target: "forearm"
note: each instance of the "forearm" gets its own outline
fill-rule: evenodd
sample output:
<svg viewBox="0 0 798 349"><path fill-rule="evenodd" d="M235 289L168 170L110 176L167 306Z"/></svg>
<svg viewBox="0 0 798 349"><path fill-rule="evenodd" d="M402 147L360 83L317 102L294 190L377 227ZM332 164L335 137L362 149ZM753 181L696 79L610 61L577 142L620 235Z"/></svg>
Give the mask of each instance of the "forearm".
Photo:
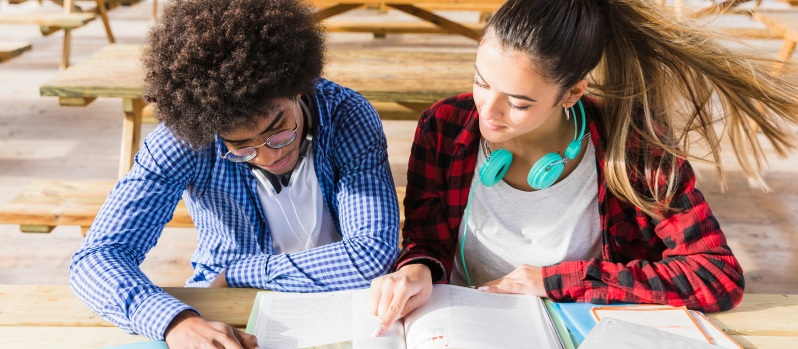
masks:
<svg viewBox="0 0 798 349"><path fill-rule="evenodd" d="M655 303L681 306L710 312L730 309L741 301L743 293L743 277L734 266L737 262L730 254L723 257L723 250L713 252L720 254L698 254L666 259L658 262L652 262L637 260L624 264L594 260L590 261L571 261L543 268L543 278L547 294L552 300L560 302L639 303Z"/></svg>
<svg viewBox="0 0 798 349"><path fill-rule="evenodd" d="M248 287L290 292L324 292L367 287L373 278L380 276L387 272L396 255L396 244L384 239L362 238L354 238L313 249L291 254L253 256L237 260L230 264L225 271L226 280L230 287Z"/></svg>
<svg viewBox="0 0 798 349"><path fill-rule="evenodd" d="M97 314L118 326L128 333L137 333L154 340L162 340L164 332L174 316L183 311L192 308L176 299L151 283L139 268L135 258L124 247L114 246L108 246L104 248L82 249L74 256L70 271L70 284L74 293Z"/></svg>

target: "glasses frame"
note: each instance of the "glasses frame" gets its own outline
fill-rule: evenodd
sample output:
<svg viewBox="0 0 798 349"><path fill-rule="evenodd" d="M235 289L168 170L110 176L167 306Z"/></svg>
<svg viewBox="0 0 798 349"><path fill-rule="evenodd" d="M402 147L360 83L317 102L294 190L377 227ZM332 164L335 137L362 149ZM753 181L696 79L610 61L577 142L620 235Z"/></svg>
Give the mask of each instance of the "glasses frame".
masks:
<svg viewBox="0 0 798 349"><path fill-rule="evenodd" d="M264 146L265 146L271 149L279 149L287 146L293 143L297 139L298 119L296 113L296 107L297 99L292 108L295 121L295 127L292 129L286 129L280 130L269 136L265 142L256 146L251 146L241 147L230 150L224 154L221 153L221 149L219 147L218 151L221 158L237 163L250 161L258 156L258 148ZM291 140L276 146L272 146L268 144L273 137L285 131L293 132L293 136ZM228 156L235 151L252 148L254 151L253 156L241 157L234 159Z"/></svg>

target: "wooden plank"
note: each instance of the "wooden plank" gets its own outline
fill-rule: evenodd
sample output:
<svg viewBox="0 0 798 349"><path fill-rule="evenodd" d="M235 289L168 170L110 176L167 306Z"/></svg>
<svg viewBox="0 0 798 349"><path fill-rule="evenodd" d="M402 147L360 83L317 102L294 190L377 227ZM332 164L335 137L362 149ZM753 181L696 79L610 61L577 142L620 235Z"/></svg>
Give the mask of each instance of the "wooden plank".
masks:
<svg viewBox="0 0 798 349"><path fill-rule="evenodd" d="M317 20L323 20L330 17L335 16L339 14L347 12L351 10L362 6L362 4L354 3L356 4L338 4L319 10L316 14Z"/></svg>
<svg viewBox="0 0 798 349"><path fill-rule="evenodd" d="M68 181L50 181L40 180L34 182L21 194L13 199L0 209L0 223L11 224L49 226L67 225L90 226L94 220L106 198L116 182ZM194 227L193 223L184 202L181 199L176 208L173 218L166 226L171 227Z"/></svg>
<svg viewBox="0 0 798 349"><path fill-rule="evenodd" d="M140 45L114 44L105 47L81 62L60 73L55 77L40 87L41 96L74 97L101 97L140 98L142 94L143 79L144 74L139 61L140 51L144 48Z"/></svg>
<svg viewBox="0 0 798 349"><path fill-rule="evenodd" d="M0 328L10 326L37 327L115 327L111 324L92 311L74 295L69 286L42 286L0 285ZM196 309L206 319L223 322L236 327L246 327L256 293L264 290L233 288L196 288L166 287L164 291Z"/></svg>
<svg viewBox="0 0 798 349"><path fill-rule="evenodd" d="M0 62L4 62L9 60L22 54L23 52L31 50L32 46L30 43L22 42L0 41Z"/></svg>
<svg viewBox="0 0 798 349"><path fill-rule="evenodd" d="M120 164L118 177L121 179L127 174L134 164L134 157L138 150L141 139L141 128L143 113L144 102L140 99L123 99L123 109L125 113L125 118L123 122L123 134L121 147Z"/></svg>
<svg viewBox="0 0 798 349"><path fill-rule="evenodd" d="M1 285L0 290L0 331L0 337L7 339L6 335L29 331L25 328L38 329L43 333L52 333L51 328L68 328L75 336L63 339L67 343L72 339L80 337L78 333L115 333L112 325L88 309L71 291L68 286L31 286ZM727 312L707 314L717 325L745 348L793 348L798 335L795 329L798 324L798 305L795 301L798 295L763 295L749 294L737 308ZM205 318L230 324L236 327L245 327L256 293L260 290L252 289L215 289L163 288L166 292L197 309ZM87 336L95 339L104 336Z"/></svg>
<svg viewBox="0 0 798 349"><path fill-rule="evenodd" d="M63 44L62 59L58 69L64 70L69 66L71 47L71 33L72 29L64 27L64 31Z"/></svg>
<svg viewBox="0 0 798 349"><path fill-rule="evenodd" d="M71 349L98 349L118 345L141 342L150 340L140 335L131 335L118 328L112 327L79 328L67 327L0 327L0 337L3 341L3 346L10 348L48 348Z"/></svg>
<svg viewBox="0 0 798 349"><path fill-rule="evenodd" d="M798 295L779 295L745 294L742 302L732 310L724 312L706 314L713 322L727 333L737 335L760 336L798 336Z"/></svg>
<svg viewBox="0 0 798 349"><path fill-rule="evenodd" d="M108 39L111 44L115 43L115 39L112 32L110 25L109 18L108 19L105 3L105 1L101 0L96 0L96 5L97 11L101 18L105 29L106 33Z"/></svg>
<svg viewBox="0 0 798 349"><path fill-rule="evenodd" d="M83 227L91 226L102 205L114 186L116 182L96 181L58 181L38 180L33 183L22 193L13 199L0 209L0 224L18 224L28 226L40 226L25 228L37 232L46 232L44 226L54 227L60 225L77 225ZM184 201L181 200L176 207L172 220L165 225L168 227L195 227ZM404 198L404 187L396 187L400 210L400 225L404 220L404 208L401 204Z"/></svg>
<svg viewBox="0 0 798 349"><path fill-rule="evenodd" d="M8 14L0 15L0 24L33 24L41 26L47 26L67 28L74 28L82 26L95 19L96 15L92 13L72 13L68 14L58 13L40 13L36 14Z"/></svg>
<svg viewBox="0 0 798 349"><path fill-rule="evenodd" d="M337 21L333 22L325 22L325 30L329 32L373 33L378 34L459 34L455 32L428 22L348 22ZM468 24L463 24L463 26L474 32L481 32L486 23L470 23Z"/></svg>
<svg viewBox="0 0 798 349"><path fill-rule="evenodd" d="M398 4L403 4L417 6L417 4L427 4L431 3L445 5L456 6L483 5L490 4L496 6L497 8L504 4L506 0L421 0L421 3L417 0L393 0L389 3ZM326 8L338 4L352 4L357 3L364 4L367 6L377 7L385 3L385 0L308 0L308 3L317 8Z"/></svg>
<svg viewBox="0 0 798 349"><path fill-rule="evenodd" d="M400 102L433 103L445 98L472 91L473 70L476 54L467 52L456 53L444 52L426 52L422 54L417 52L389 51L344 51L332 50L327 52L329 59L325 71L325 77L335 82L359 92L371 102Z"/></svg>
<svg viewBox="0 0 798 349"><path fill-rule="evenodd" d="M476 52L417 52L362 50L329 50L324 77L337 83L355 90L373 102L404 102L433 103L445 98L472 91L473 68ZM107 46L85 60L61 73L40 87L41 96L78 97L106 97L141 98L144 73L139 63L139 56L143 46L117 44Z"/></svg>
<svg viewBox="0 0 798 349"><path fill-rule="evenodd" d="M20 225L20 231L24 233L50 233L55 227L56 226L36 225Z"/></svg>
<svg viewBox="0 0 798 349"><path fill-rule="evenodd" d="M390 3L386 3L386 5L434 24L451 32L457 34L479 41L481 37L481 31L475 31L459 23L452 21L428 11L409 4Z"/></svg>
<svg viewBox="0 0 798 349"><path fill-rule="evenodd" d="M59 100L59 105L64 106L86 106L95 100L96 100L96 97L90 97L86 98L80 97L60 97Z"/></svg>

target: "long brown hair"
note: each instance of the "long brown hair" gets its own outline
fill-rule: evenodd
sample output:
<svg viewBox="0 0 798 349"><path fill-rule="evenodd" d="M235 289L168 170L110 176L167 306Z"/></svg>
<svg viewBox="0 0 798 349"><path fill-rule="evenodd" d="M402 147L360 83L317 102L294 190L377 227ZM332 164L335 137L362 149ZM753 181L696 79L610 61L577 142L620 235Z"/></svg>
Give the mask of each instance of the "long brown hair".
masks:
<svg viewBox="0 0 798 349"><path fill-rule="evenodd" d="M750 183L767 189L760 175L765 158L754 128L756 123L781 157L796 147L796 137L789 126L798 124L798 85L783 76L796 70L789 62L781 62L754 51L737 51L722 45L719 40L735 40L717 30L697 24L650 0L508 0L491 19L485 29L483 38L493 36L507 49L526 53L536 71L565 90L584 78L589 80L589 94L599 98L606 145L605 174L609 189L617 196L630 202L651 216L660 217L668 211L679 184L677 158L707 162L715 165L721 186L726 187L720 155L720 140L726 134ZM640 157L645 173L631 173L639 168L638 163L629 163L628 136L633 131L640 134ZM698 157L690 148L697 143L706 146L709 154ZM645 184L643 189L629 178L642 178ZM661 186L658 178L666 178Z"/></svg>

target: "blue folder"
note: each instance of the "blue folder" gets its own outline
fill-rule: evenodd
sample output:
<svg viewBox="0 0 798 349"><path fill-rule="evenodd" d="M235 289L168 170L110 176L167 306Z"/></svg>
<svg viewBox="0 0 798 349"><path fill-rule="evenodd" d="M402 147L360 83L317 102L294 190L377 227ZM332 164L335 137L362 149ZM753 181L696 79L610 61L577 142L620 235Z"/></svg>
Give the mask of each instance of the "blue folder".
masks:
<svg viewBox="0 0 798 349"><path fill-rule="evenodd" d="M143 342L133 343L114 346L105 348L106 349L169 349L164 341L145 341Z"/></svg>
<svg viewBox="0 0 798 349"><path fill-rule="evenodd" d="M631 305L629 304L600 305L589 303L552 303L553 307L575 339L581 344L587 335L597 323L590 312L593 307L600 307Z"/></svg>

